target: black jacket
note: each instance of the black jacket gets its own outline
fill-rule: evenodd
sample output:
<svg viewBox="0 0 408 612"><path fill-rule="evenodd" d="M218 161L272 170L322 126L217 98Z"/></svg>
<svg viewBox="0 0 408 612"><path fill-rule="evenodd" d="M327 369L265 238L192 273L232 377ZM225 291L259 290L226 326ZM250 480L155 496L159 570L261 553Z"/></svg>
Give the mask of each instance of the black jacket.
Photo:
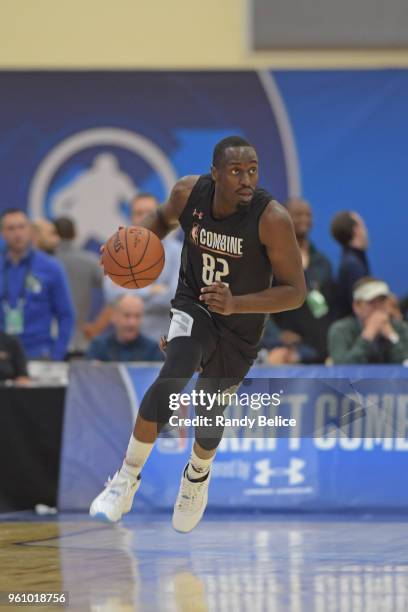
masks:
<svg viewBox="0 0 408 612"><path fill-rule="evenodd" d="M10 379L14 379L20 376L27 376L27 372L26 359L22 347L17 339L0 331L0 381L4 381Z"/></svg>

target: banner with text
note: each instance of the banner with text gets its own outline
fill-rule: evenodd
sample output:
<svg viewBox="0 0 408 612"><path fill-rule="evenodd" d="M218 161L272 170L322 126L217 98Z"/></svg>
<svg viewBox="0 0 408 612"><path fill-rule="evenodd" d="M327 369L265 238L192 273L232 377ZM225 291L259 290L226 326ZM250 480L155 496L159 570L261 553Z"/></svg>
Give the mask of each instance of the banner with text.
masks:
<svg viewBox="0 0 408 612"><path fill-rule="evenodd" d="M143 472L143 481L133 509L163 510L172 508L176 496L181 473L188 460L194 435L194 426L223 426L224 434L214 462L209 505L216 510L239 508L324 511L350 509L386 511L405 508L408 503L408 492L402 481L408 452L408 370L402 367L299 367L293 368L253 368L240 388L224 399L225 410L216 410L222 403L219 397L199 394L194 384L169 399L170 424L160 436ZM93 498L101 489L106 479L120 467L141 399L158 372L158 367L150 366L81 364L72 366L66 404L58 506L63 510L86 510Z"/></svg>

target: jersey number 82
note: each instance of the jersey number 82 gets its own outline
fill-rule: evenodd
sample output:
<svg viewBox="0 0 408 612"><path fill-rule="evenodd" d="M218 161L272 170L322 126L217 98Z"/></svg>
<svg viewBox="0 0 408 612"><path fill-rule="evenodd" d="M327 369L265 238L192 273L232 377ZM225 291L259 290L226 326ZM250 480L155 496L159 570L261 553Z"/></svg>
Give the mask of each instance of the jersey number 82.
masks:
<svg viewBox="0 0 408 612"><path fill-rule="evenodd" d="M229 273L229 267L228 262L226 259L219 257L214 257L213 255L206 253L202 253L203 264L202 273L202 278L203 282L207 285L211 285L214 281L218 281L222 282L227 286L229 285L224 279Z"/></svg>

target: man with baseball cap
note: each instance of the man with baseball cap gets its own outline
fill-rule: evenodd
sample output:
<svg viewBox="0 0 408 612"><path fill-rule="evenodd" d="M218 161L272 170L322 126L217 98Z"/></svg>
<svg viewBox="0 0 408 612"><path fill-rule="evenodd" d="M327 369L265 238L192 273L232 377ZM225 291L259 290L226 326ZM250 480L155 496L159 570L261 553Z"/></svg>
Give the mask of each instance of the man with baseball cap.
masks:
<svg viewBox="0 0 408 612"><path fill-rule="evenodd" d="M401 363L408 359L408 324L402 321L394 319L391 314L390 290L386 282L370 277L363 277L353 287L353 315L344 318L332 324L329 331L328 342L329 354L334 364L379 363Z"/></svg>

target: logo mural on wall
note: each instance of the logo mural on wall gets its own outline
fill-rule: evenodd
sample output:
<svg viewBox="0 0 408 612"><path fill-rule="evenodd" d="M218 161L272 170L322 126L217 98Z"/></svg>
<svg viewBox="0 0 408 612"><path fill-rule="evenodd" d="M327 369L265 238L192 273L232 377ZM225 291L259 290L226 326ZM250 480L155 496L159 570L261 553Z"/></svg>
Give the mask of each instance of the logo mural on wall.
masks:
<svg viewBox="0 0 408 612"><path fill-rule="evenodd" d="M129 130L110 128L95 128L77 133L61 142L48 153L38 168L30 187L28 207L30 213L34 218L46 215L52 217L67 216L77 220L79 242L85 244L91 240L102 242L111 234L113 230L127 221L125 207L141 190L130 173L123 170L120 164L120 155L110 152L113 147L140 158L148 165L161 182L164 192L169 192L177 178L176 172L167 156L151 141ZM77 153L97 148L103 151L95 154L89 166L81 166L75 174L69 173L69 168L74 162ZM66 180L61 170L64 166L68 166L65 170ZM55 179L62 174L62 178L59 182Z"/></svg>
<svg viewBox="0 0 408 612"><path fill-rule="evenodd" d="M213 147L220 139L232 134L242 135L256 146L260 160L261 177L260 184L281 200L301 192L297 155L289 119L273 77L268 71L249 72L87 72L0 73L2 91L7 93L0 119L1 154L0 177L3 192L0 207L19 206L26 208L32 218L70 216L77 222L80 243L103 242L117 226L128 221L130 199L140 191L150 191L163 202L178 177L188 174L201 174L209 171Z"/></svg>

